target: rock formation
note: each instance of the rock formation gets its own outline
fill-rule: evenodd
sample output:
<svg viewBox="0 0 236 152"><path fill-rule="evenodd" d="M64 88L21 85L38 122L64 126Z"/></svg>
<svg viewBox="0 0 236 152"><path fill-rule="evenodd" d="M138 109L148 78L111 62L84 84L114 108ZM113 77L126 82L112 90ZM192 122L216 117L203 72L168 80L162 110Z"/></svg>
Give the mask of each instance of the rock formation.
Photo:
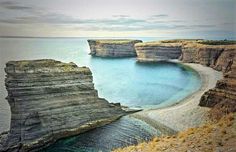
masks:
<svg viewBox="0 0 236 152"><path fill-rule="evenodd" d="M11 61L6 64L6 76L5 83L8 93L7 99L10 105L11 111L11 124L8 136L3 146L5 151L30 151L52 143L61 138L77 134L102 125L107 124L121 117L125 113L118 104L110 104L104 99L98 97L97 90L94 89L94 85L92 79L92 74L88 67L78 67L73 63L63 63L59 61L51 60L30 60L28 61Z"/></svg>
<svg viewBox="0 0 236 152"><path fill-rule="evenodd" d="M139 43L135 44L135 47L137 55L137 60L141 62L153 62L163 60L173 59L177 59L180 57L181 53L181 43L175 43L169 42L171 43L166 43L158 41L159 42L153 42Z"/></svg>
<svg viewBox="0 0 236 152"><path fill-rule="evenodd" d="M119 39L102 39L100 40L88 40L89 45L91 50L90 54L94 56L105 57L135 57L136 55L134 44L141 42L142 42L141 40L137 40Z"/></svg>
<svg viewBox="0 0 236 152"><path fill-rule="evenodd" d="M192 42L186 43L182 46L182 54L181 58L183 62L188 62L197 63L214 68L216 70L224 72L224 79L217 82L215 89L211 89L204 94L201 99L199 105L209 107L215 107L211 111L216 114L212 117L218 117L220 118L223 113L234 112L236 111L236 54L236 46L235 41L200 41L196 42Z"/></svg>
<svg viewBox="0 0 236 152"><path fill-rule="evenodd" d="M182 51L182 47L185 43L190 42L194 42L202 40L200 39L174 39L172 40L166 40L150 42L140 43L135 44L135 48L137 53L137 60L141 62L154 62L162 60L177 59L178 59L181 57Z"/></svg>
<svg viewBox="0 0 236 152"><path fill-rule="evenodd" d="M204 93L204 94L201 98L199 105L202 106L210 107L214 107L212 111L213 117L219 117L219 119L224 112L224 114L232 112L236 112L236 56L235 56L232 62L234 63L229 67L229 72L225 73L224 77L225 78L217 82L216 87Z"/></svg>
<svg viewBox="0 0 236 152"><path fill-rule="evenodd" d="M191 42L185 43L182 47L182 54L181 59L183 62L194 63L198 63L207 66L209 66L217 70L224 71L222 72L226 72L228 71L233 59L235 55L235 51L236 45L233 44L229 45L216 45L218 44L211 45L204 43L202 43L206 41L201 41L197 42Z"/></svg>

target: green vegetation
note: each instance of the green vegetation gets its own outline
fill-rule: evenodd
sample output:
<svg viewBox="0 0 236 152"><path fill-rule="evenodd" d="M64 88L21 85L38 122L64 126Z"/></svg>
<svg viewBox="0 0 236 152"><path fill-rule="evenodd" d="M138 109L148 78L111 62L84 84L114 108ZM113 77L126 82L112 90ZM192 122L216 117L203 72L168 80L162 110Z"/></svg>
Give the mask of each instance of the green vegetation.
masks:
<svg viewBox="0 0 236 152"><path fill-rule="evenodd" d="M198 41L203 39L174 39L172 40L164 40L160 42L165 43L180 43L186 41Z"/></svg>
<svg viewBox="0 0 236 152"><path fill-rule="evenodd" d="M94 41L98 43L107 44L105 43L110 44L123 44L132 43L143 42L141 40L137 40L127 39L96 39L98 40L94 39L96 40L87 40L90 41Z"/></svg>
<svg viewBox="0 0 236 152"><path fill-rule="evenodd" d="M28 67L48 67L58 64L62 63L59 61L57 61L49 59L44 59L42 60L28 60L16 61L12 61L8 62L8 64L12 64L16 66L17 67L23 68Z"/></svg>
<svg viewBox="0 0 236 152"><path fill-rule="evenodd" d="M196 43L202 44L211 45L229 45L236 44L236 40L203 40L205 41L200 41Z"/></svg>

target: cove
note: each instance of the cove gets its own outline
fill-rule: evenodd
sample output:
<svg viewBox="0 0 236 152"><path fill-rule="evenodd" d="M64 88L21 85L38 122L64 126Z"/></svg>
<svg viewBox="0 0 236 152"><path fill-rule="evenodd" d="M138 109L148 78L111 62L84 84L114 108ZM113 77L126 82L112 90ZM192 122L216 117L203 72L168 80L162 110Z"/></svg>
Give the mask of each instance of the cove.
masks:
<svg viewBox="0 0 236 152"><path fill-rule="evenodd" d="M122 69L125 74L121 73L120 75L116 72L112 75L104 75L108 72L106 68L102 68L94 73L94 80L97 82L96 87L99 91L100 95L110 100L108 101L120 100L121 103L130 106L128 107L151 108L158 108L168 106L178 102L179 100L196 91L201 86L201 81L197 72L188 67L178 63L169 62L147 63L138 63L131 59L115 59L99 58L95 57L91 62L99 62L92 65L100 66L105 63L109 65L111 71L115 69L120 69L118 71ZM42 151L49 152L63 151L80 152L108 152L115 148L124 147L138 143L142 141L147 141L151 139L155 136L161 135L162 133L144 122L137 119L126 116L115 122L84 133L77 136L71 137L57 141L56 143L45 149ZM129 63L127 66L123 66L122 62ZM96 76L100 72L100 76ZM110 80L114 78L114 82ZM120 62L120 65L115 63Z"/></svg>
<svg viewBox="0 0 236 152"><path fill-rule="evenodd" d="M178 63L169 62L147 63L138 63L134 58L128 59L114 59L94 58L93 56L92 63L92 69L94 77L95 87L99 92L99 96L105 98L111 102L119 102L123 105L128 106L134 108L158 108L168 106L178 102L182 99L195 91L200 88L201 82L198 73L192 69L188 67ZM108 65L105 67L103 66Z"/></svg>
<svg viewBox="0 0 236 152"><path fill-rule="evenodd" d="M100 97L106 98L110 102L119 102L123 105L136 108L156 108L168 106L176 103L190 94L196 91L200 88L201 82L200 78L196 71L177 63L168 62L150 63L137 63L135 58L130 58L116 59L92 57L88 55L89 51L87 39L82 38L80 39L0 39L1 48L1 54L3 54L4 58L1 62L1 83L3 84L5 75L4 70L4 64L10 60L33 59L51 58L66 62L73 62L80 66L87 66L92 70L95 87L98 91ZM109 125L104 126L77 136L72 137L60 140L43 151L58 151L82 152L105 151L109 151L114 148L121 147L136 143L142 140L149 140L155 135L161 134L160 132L143 122L132 118L125 117ZM3 93L1 96L1 100L5 100L6 93L3 85L0 89ZM1 110L1 116L7 113L6 110ZM17 44L17 48L13 45L10 44ZM5 105L0 107L4 109ZM0 119L3 120L3 125L5 119Z"/></svg>

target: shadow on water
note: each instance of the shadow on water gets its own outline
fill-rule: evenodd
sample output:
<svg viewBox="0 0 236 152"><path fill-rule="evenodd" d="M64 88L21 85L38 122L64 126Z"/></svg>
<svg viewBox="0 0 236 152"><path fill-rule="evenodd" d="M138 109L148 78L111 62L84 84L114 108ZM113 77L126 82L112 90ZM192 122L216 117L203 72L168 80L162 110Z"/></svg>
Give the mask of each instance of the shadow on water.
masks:
<svg viewBox="0 0 236 152"><path fill-rule="evenodd" d="M160 132L153 128L147 124L137 119L127 116L122 118L117 121L105 126L97 128L85 133L81 134L77 136L71 137L57 141L56 143L45 149L40 152L102 152L108 152L116 148L123 147L139 143L142 141L147 141L151 139L155 136L160 135Z"/></svg>

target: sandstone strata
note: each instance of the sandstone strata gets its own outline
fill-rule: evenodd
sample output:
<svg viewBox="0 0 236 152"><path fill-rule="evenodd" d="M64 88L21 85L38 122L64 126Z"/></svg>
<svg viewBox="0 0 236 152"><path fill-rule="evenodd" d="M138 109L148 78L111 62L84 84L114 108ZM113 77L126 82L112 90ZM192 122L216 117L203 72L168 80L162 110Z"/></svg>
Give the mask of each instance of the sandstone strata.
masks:
<svg viewBox="0 0 236 152"><path fill-rule="evenodd" d="M166 43L158 41L159 42L153 42L139 43L135 44L135 47L137 55L137 60L141 62L153 62L163 60L173 59L177 59L180 57L181 53L181 43L177 42L178 43L174 43L170 42Z"/></svg>
<svg viewBox="0 0 236 152"><path fill-rule="evenodd" d="M205 92L200 101L199 105L202 106L210 107L214 107L212 111L212 116L215 117L221 117L222 114L225 114L231 112L236 112L236 57L235 55L233 62L232 60L233 64L229 67L229 72L225 73L224 79L221 80L217 82L216 87L213 89L208 90L210 91Z"/></svg>
<svg viewBox="0 0 236 152"><path fill-rule="evenodd" d="M205 92L201 99L199 104L200 106L213 107L211 111L212 116L220 118L223 114L236 111L236 54L236 46L235 41L200 41L196 42L192 42L186 43L182 46L182 54L181 58L183 62L189 62L196 63L211 67L216 70L224 72L224 79L217 82L215 89L210 89L209 91Z"/></svg>
<svg viewBox="0 0 236 152"><path fill-rule="evenodd" d="M232 64L232 61L236 53L235 51L236 47L236 45L235 44L227 45L210 45L206 43L201 43L201 41L199 42L191 42L185 43L182 47L182 54L181 59L183 62L194 63L203 64L201 65L209 66L215 69L220 71L227 72Z"/></svg>
<svg viewBox="0 0 236 152"><path fill-rule="evenodd" d="M92 74L88 67L78 67L73 63L64 63L53 60L35 60L33 61L11 61L6 64L6 78L5 83L8 93L7 99L11 108L11 124L8 136L2 148L7 151L31 151L52 143L61 138L77 134L102 125L110 123L125 114L125 113L118 104L110 104L104 99L98 97L97 90L94 89L94 85L92 79Z"/></svg>
<svg viewBox="0 0 236 152"><path fill-rule="evenodd" d="M141 40L137 40L119 39L108 39L110 40L105 39L101 40L88 40L89 45L91 50L90 54L94 56L105 57L134 57L136 56L136 52L134 46L136 43L141 42L142 42Z"/></svg>

